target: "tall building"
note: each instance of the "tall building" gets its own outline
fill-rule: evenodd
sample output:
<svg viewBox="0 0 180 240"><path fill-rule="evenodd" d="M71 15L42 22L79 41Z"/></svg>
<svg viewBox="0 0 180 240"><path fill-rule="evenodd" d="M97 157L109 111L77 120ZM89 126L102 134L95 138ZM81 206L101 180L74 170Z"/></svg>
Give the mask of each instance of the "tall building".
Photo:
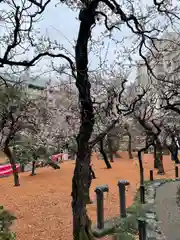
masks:
<svg viewBox="0 0 180 240"><path fill-rule="evenodd" d="M143 59L137 63L137 71L136 84L144 88L150 85L153 88L154 85L153 95L156 92L157 103L156 106L158 109L160 106L160 96L162 93L162 89L169 88L169 85L163 83L164 80L171 82L175 81L179 81L180 71L179 72L180 66L179 68L180 62L180 35L175 32L169 32L164 34L160 40L155 40L153 44L148 48L152 49L146 54L146 58L148 63L152 70L153 74L149 71ZM152 96L152 92L149 92L150 96ZM148 93L147 96L148 98Z"/></svg>
<svg viewBox="0 0 180 240"><path fill-rule="evenodd" d="M148 84L157 83L158 80L166 78L168 80L173 81L177 79L177 68L179 68L180 58L180 35L175 32L168 32L162 36L161 40L156 40L154 41L154 45L150 44L152 45L148 48L152 49L148 52L147 52L146 56L148 63L152 70L155 77L154 78L150 72L148 76L148 70L144 60L140 60L137 64L137 72L136 83L139 85L143 86L147 86Z"/></svg>
<svg viewBox="0 0 180 240"><path fill-rule="evenodd" d="M145 66L144 60L140 60L137 64L137 72L136 81L137 85L143 86L143 87L148 85L149 83L149 79L146 64Z"/></svg>

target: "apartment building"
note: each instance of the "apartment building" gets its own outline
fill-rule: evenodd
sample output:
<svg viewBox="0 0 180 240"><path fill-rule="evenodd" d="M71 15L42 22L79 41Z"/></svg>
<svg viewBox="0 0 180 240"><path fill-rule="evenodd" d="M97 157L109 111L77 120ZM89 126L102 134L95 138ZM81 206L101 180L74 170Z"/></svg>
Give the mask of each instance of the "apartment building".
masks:
<svg viewBox="0 0 180 240"><path fill-rule="evenodd" d="M150 48L152 52L148 51L146 55L148 62L148 63L152 70L154 74L154 76L153 77L150 73L148 76L148 72L147 67L144 61L145 60L140 60L137 64L137 72L136 83L139 85L143 86L147 86L148 84L157 83L158 79L162 79L166 78L168 80L173 81L177 79L177 75L180 63L180 34L178 34L174 32L169 32L163 35L161 40L155 40L153 44L157 47L156 48L151 44Z"/></svg>
<svg viewBox="0 0 180 240"><path fill-rule="evenodd" d="M151 44L150 48L151 50L147 52L146 56L148 61L148 63L152 70L153 74L149 72L147 67L144 61L140 60L137 64L137 71L136 84L144 88L150 85L154 90L147 95L147 97L153 93L156 92L157 103L156 107L158 108L160 105L160 96L162 93L162 89L168 88L170 86L167 84L163 84L163 81L170 82L179 81L180 69L180 35L175 32L167 32L162 36L161 40L154 40L154 46Z"/></svg>

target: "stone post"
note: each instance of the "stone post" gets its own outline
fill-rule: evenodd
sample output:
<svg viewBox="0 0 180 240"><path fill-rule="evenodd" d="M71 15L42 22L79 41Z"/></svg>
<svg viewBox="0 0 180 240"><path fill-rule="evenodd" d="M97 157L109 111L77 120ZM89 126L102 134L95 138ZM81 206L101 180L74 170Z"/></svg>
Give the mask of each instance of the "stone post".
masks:
<svg viewBox="0 0 180 240"><path fill-rule="evenodd" d="M95 191L97 200L97 228L99 229L103 229L104 227L104 192L108 192L109 190L109 189L108 185L104 185L102 186L96 187Z"/></svg>
<svg viewBox="0 0 180 240"><path fill-rule="evenodd" d="M178 178L179 177L179 173L178 166L175 166L175 178Z"/></svg>
<svg viewBox="0 0 180 240"><path fill-rule="evenodd" d="M138 218L138 226L139 236L139 240L146 240L146 222L144 218Z"/></svg>
<svg viewBox="0 0 180 240"><path fill-rule="evenodd" d="M130 185L128 184L130 183L126 180L122 180L117 182L119 183L117 184L119 188L120 205L120 217L126 217L126 192L125 192L126 190L126 186Z"/></svg>
<svg viewBox="0 0 180 240"><path fill-rule="evenodd" d="M150 173L150 181L151 181L155 180L153 178L153 170L151 168Z"/></svg>

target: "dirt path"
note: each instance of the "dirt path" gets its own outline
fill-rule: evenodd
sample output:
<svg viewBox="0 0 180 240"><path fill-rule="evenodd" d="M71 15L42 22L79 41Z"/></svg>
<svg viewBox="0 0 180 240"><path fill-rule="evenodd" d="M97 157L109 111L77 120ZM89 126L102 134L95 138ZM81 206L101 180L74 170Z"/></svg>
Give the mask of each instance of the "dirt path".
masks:
<svg viewBox="0 0 180 240"><path fill-rule="evenodd" d="M69 240L73 238L71 234L72 228L71 199L70 195L71 191L71 182L74 165L74 162L70 162L61 164L61 169L56 171L51 168L37 169L37 175L33 177L29 176L28 173L21 174L21 186L17 188L13 187L12 181L12 177L0 179L0 204L2 204L16 215L17 219L12 229L17 233L17 240ZM95 199L94 188L99 185L108 184L110 191L105 197L105 217L109 218L119 214L119 203L117 183L118 180L128 180L131 184L127 192L127 206L131 205L133 200L134 195L139 182L139 169L135 161L127 160L127 155L123 152L123 157L112 164L113 168L109 170L105 168L104 162L93 158L94 169L97 176L97 179L93 181L91 189L91 195L93 199ZM152 157L147 154L144 165L146 179L149 176L148 171L153 166ZM165 168L167 171L166 177L174 176L174 168L172 171L172 165L168 157L165 157ZM93 221L96 221L96 205L93 204L88 207L88 212Z"/></svg>

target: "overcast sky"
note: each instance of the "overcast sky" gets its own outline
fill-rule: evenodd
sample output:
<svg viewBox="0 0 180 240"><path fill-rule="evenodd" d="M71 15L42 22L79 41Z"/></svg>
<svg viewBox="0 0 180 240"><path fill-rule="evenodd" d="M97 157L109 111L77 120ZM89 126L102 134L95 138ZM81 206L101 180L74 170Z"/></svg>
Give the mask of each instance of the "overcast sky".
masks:
<svg viewBox="0 0 180 240"><path fill-rule="evenodd" d="M44 36L49 36L51 40L55 40L71 53L73 59L74 53L74 48L76 39L77 39L79 27L80 21L79 23L78 16L79 12L73 11L64 4L60 4L55 8L55 3L60 0L53 0L46 8L44 12L40 22L36 25L40 30L40 34ZM126 36L126 40L122 43L117 46L113 40L108 38L104 39L104 46L102 46L102 38L99 42L100 46L94 45L97 52L90 51L89 58L89 69L92 70L96 69L99 63L99 59L100 47L101 49L101 54L103 61L106 54L108 48L108 54L106 59L106 63L110 69L115 60L119 61L121 63L126 64L128 57L124 55L126 51L125 47L129 49L133 47L137 43L137 39L135 42L135 34L133 35L129 28L124 24L120 25L120 30L113 31L112 35L114 39L121 41ZM51 63L51 58L40 60L37 66L32 68L31 71L41 73L45 72L48 68L47 65ZM141 8L143 9L143 14L148 14L148 8L147 4L152 5L153 0L133 0L134 7ZM93 28L92 35L93 39L97 40L105 30L104 24L100 25L96 24L95 28ZM32 59L33 55L33 51L29 51L21 60L28 60ZM131 55L134 62L140 59L139 55L138 48L136 52L133 56ZM134 80L136 76L135 66L131 73L129 79ZM5 27L0 26L1 37L5 33L9 30ZM55 61L58 66L62 63L59 59L55 59ZM157 21L155 17L151 19L150 24L153 24L153 21ZM123 10L128 12L124 3L123 5L124 9ZM52 77L53 75L48 73L47 76ZM161 17L158 14L159 21ZM1 44L0 50L1 52L2 46ZM17 57L21 57L20 53ZM161 23L163 26L162 18ZM17 2L22 0L16 0ZM122 54L123 52L123 56L119 56ZM127 0L126 4L129 2Z"/></svg>
<svg viewBox="0 0 180 240"><path fill-rule="evenodd" d="M79 12L73 11L64 4L60 4L55 8L55 4L58 0L54 0L47 6L40 21L37 26L40 30L40 34L44 36L49 36L51 40L55 40L71 53L73 59L74 53L74 48L76 39L77 39L79 27L80 21L79 23L78 16ZM107 38L104 40L104 44L103 48L102 45L96 46L97 52L91 51L89 55L89 69L92 70L96 69L96 68L99 63L99 49L101 48L102 59L106 54L108 47L107 63L109 68L111 68L110 65L114 63L115 59L122 63L127 63L123 59L127 59L127 55L122 59L119 56L117 60L118 53L120 55L125 52L123 47L130 48L134 47L133 42L135 37L130 30L125 24L120 25L120 30L113 31L112 35L115 40L121 41L123 37L128 37L123 43L118 45L118 47L112 39ZM41 60L38 64L39 67L33 67L32 71L40 73L47 70L47 65L50 64L51 58ZM93 39L97 40L105 29L104 24L100 25L96 24L96 25L92 32ZM144 9L143 12L147 10L147 3L152 4L151 0L134 0L134 6L140 5ZM135 70L133 69L129 79L134 80L136 76ZM27 59L31 59L33 52L29 51L25 57L27 61ZM138 51L133 57L133 61L140 59ZM56 63L60 65L60 60L56 59ZM50 77L54 75L48 73ZM1 34L3 30L0 28ZM98 42L102 43L102 39ZM143 2L145 6L141 4ZM5 27L3 31L6 31Z"/></svg>

